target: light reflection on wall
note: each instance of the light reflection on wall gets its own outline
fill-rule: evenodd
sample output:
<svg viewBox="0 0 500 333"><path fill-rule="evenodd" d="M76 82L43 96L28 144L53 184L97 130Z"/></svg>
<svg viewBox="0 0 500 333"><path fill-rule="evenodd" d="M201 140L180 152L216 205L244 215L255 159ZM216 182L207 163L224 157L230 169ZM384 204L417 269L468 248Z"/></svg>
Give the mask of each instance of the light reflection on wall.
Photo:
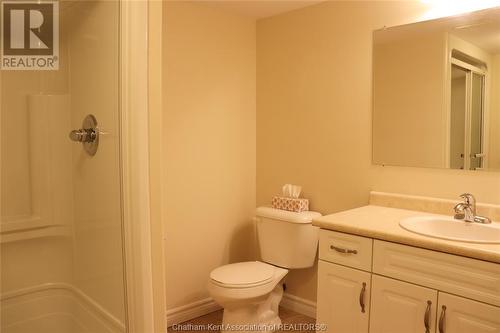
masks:
<svg viewBox="0 0 500 333"><path fill-rule="evenodd" d="M479 10L484 9L500 6L500 0L419 0L430 8L425 13L422 18L422 20L428 20L443 17L456 15Z"/></svg>

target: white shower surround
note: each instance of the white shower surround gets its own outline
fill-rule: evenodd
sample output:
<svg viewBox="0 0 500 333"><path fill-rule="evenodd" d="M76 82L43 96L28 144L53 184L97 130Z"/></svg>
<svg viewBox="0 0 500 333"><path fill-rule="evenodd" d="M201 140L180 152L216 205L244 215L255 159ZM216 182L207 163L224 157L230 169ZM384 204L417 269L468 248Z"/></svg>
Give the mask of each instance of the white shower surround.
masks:
<svg viewBox="0 0 500 333"><path fill-rule="evenodd" d="M83 333L88 332L125 332L127 326L130 333L154 332L153 280L151 262L151 236L149 186L149 124L148 101L148 1L120 0L120 49L121 71L120 76L121 98L121 116L120 121L122 174L124 249L127 303L127 323L122 323L74 285L63 283L50 283L4 293L1 297L4 326L10 332L23 332L35 328L42 333L45 327L52 333L67 332ZM13 319L5 323L6 318Z"/></svg>
<svg viewBox="0 0 500 333"><path fill-rule="evenodd" d="M47 283L6 293L2 297L3 328L6 333L28 332L35 331L41 333L89 333L93 332L112 333L127 332L122 322L111 314L80 290L72 285L64 283Z"/></svg>

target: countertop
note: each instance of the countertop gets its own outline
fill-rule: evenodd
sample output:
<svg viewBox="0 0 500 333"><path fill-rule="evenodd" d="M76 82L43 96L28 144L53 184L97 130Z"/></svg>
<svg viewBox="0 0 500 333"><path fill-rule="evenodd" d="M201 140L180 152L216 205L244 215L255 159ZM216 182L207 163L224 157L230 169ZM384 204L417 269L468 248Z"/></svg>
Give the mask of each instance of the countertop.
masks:
<svg viewBox="0 0 500 333"><path fill-rule="evenodd" d="M500 244L483 244L452 241L420 235L406 230L399 226L399 221L404 218L415 216L445 216L432 213L372 205L366 206L320 217L313 220L313 225L325 229L357 235L428 249L487 261L500 264Z"/></svg>

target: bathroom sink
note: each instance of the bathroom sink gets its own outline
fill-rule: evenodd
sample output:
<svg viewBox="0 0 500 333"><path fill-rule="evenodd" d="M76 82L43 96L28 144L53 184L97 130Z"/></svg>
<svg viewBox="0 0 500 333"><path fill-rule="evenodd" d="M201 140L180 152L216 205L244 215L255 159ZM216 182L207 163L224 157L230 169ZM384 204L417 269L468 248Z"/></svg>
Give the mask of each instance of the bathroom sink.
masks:
<svg viewBox="0 0 500 333"><path fill-rule="evenodd" d="M445 217L433 216L419 216L402 219L399 224L403 228L411 232L426 236L450 240L456 241L478 243L500 244L500 224L494 223L488 224L472 223Z"/></svg>

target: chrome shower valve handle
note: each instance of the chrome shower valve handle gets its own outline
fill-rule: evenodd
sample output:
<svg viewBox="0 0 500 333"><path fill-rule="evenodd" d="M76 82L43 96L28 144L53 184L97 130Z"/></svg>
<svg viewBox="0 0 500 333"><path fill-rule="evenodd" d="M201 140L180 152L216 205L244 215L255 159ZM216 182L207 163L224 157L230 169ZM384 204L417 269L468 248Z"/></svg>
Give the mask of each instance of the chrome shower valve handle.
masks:
<svg viewBox="0 0 500 333"><path fill-rule="evenodd" d="M95 141L98 135L94 129L80 129L78 130L72 130L69 134L69 136L72 141L79 142L84 142L91 143Z"/></svg>
<svg viewBox="0 0 500 333"><path fill-rule="evenodd" d="M88 115L84 118L81 129L73 130L69 133L69 137L72 141L77 142L81 142L85 151L91 156L95 155L97 151L99 143L99 129L97 125L97 119L92 115Z"/></svg>

